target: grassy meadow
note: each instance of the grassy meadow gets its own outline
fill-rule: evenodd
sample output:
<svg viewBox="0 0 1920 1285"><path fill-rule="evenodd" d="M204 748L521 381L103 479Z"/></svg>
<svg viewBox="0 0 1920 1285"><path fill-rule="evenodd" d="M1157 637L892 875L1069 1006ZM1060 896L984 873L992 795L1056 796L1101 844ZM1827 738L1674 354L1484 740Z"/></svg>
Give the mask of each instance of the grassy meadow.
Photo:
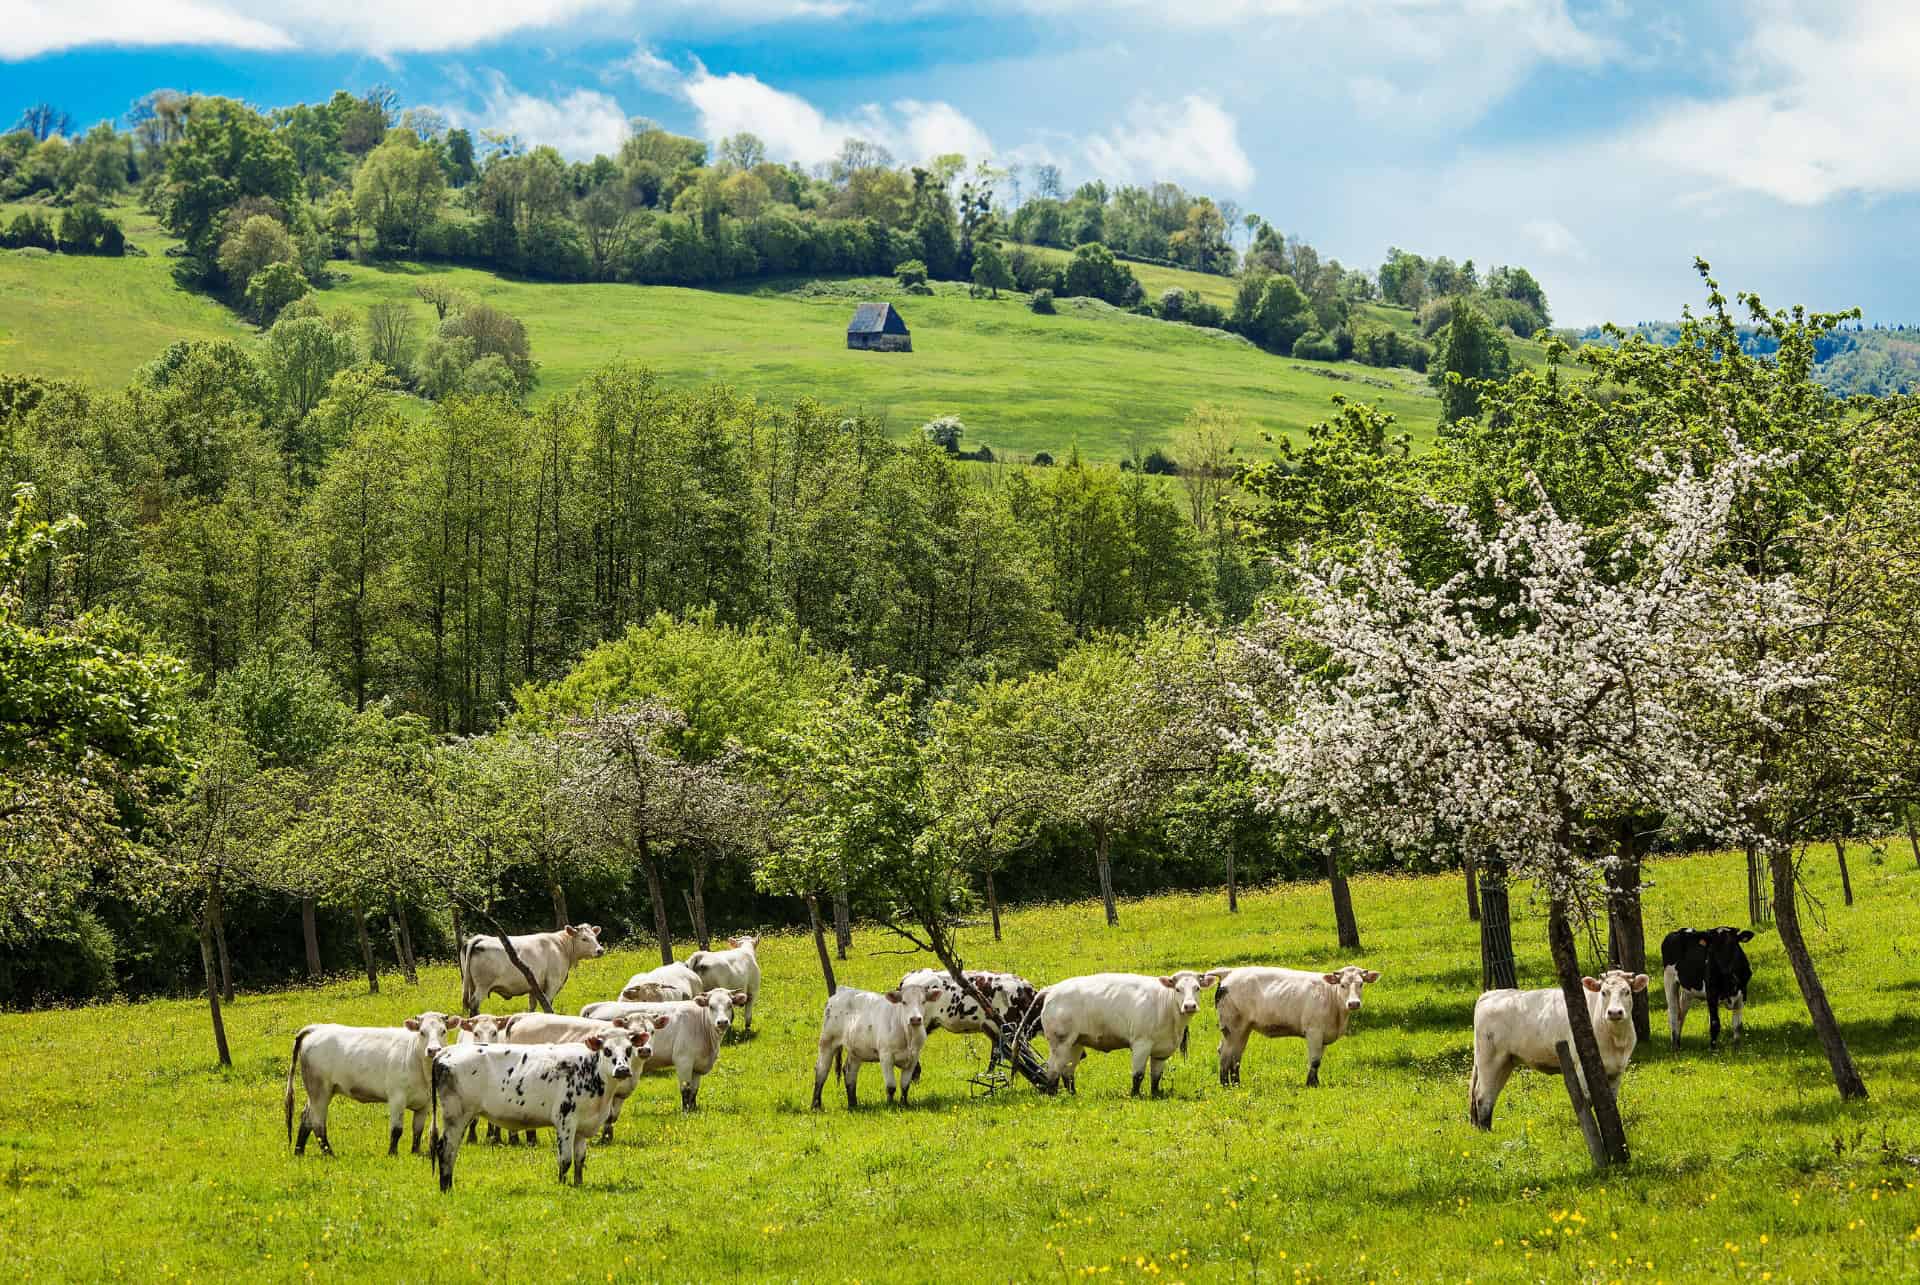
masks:
<svg viewBox="0 0 1920 1285"><path fill-rule="evenodd" d="M935 1035L914 1107L847 1112L831 1084L824 1113L808 1111L821 988L810 939L770 936L756 1037L727 1049L693 1116L681 1116L670 1079L649 1079L631 1099L617 1143L593 1149L581 1190L554 1184L550 1148L467 1147L456 1192L441 1196L425 1158L385 1156L385 1109L335 1102L335 1159L291 1157L282 1126L282 1091L292 1033L309 1020L384 1023L457 1001L455 970L436 965L413 988L390 975L376 998L350 977L313 990L243 995L227 1012L236 1066L215 1070L203 1001L181 1000L0 1016L0 1257L10 1279L197 1279L1074 1280L1887 1280L1920 1277L1920 971L1920 875L1901 846L1880 859L1854 847L1855 908L1843 909L1829 853L1810 862L1812 947L1875 1097L1840 1104L1774 935L1761 933L1745 1048L1709 1055L1699 1012L1678 1055L1666 1050L1661 1004L1622 1089L1634 1161L1625 1172L1593 1173L1558 1079L1521 1072L1501 1100L1491 1135L1468 1126L1465 1105L1478 951L1457 878L1363 877L1353 888L1369 966L1384 971L1347 1039L1329 1048L1319 1090L1305 1089L1302 1042L1254 1041L1240 1089L1218 1087L1212 1003L1193 1020L1190 1057L1172 1062L1170 1098L1130 1101L1125 1054L1090 1056L1076 1097L1044 1098L1023 1085L983 1098L966 1081L985 1055L982 1041ZM1013 910L1001 945L970 928L968 962L1016 968L1040 983L1087 970L1336 963L1325 888L1287 885L1249 893L1235 917L1216 893L1124 902L1120 929L1105 928L1096 902ZM1738 858L1661 860L1650 867L1649 936L1686 922L1744 922L1744 879ZM612 994L652 951L638 939L575 971L561 1010ZM917 963L878 930L860 928L842 982L880 988ZM1526 984L1546 985L1543 913L1516 889L1516 938ZM866 1069L865 1100L881 1098L875 1067Z"/></svg>
<svg viewBox="0 0 1920 1285"><path fill-rule="evenodd" d="M1034 315L1021 295L975 300L960 285L942 284L932 296L903 296L891 278L754 281L723 289L530 282L443 264L334 262L337 282L318 296L323 307L360 313L377 300L402 298L417 310L423 334L434 314L412 294L417 282L436 276L512 312L526 323L540 371L535 402L563 393L611 361L637 360L684 384L727 382L774 400L810 397L883 416L901 437L938 415L958 414L968 426L967 444L1023 456L1042 451L1112 461L1165 442L1196 401L1213 401L1235 411L1246 425L1241 449L1258 457L1273 450L1268 435L1292 434L1329 415L1334 393L1369 401L1397 415L1418 438L1431 436L1438 405L1421 375L1348 363L1299 362L1266 354L1237 338L1135 316L1089 300L1061 300L1057 316ZM259 332L215 299L181 290L170 277L169 238L138 208L115 211L146 256L115 259L0 252L0 371L74 378L115 389L174 339L246 338ZM893 298L912 328L915 350L907 355L847 351L843 334L855 300Z"/></svg>

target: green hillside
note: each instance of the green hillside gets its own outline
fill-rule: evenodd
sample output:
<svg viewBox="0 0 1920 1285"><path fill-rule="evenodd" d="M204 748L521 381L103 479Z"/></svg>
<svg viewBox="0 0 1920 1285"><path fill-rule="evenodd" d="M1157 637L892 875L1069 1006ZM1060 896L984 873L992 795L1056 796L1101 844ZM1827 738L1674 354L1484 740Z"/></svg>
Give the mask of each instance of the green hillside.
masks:
<svg viewBox="0 0 1920 1285"><path fill-rule="evenodd" d="M975 300L960 286L944 285L932 296L902 296L891 279L777 280L722 291L620 284L557 284L515 280L477 269L402 263L354 264L335 262L339 282L320 296L321 306L361 312L382 298L413 301L424 334L433 313L412 294L416 283L435 276L506 309L526 322L540 371L535 401L563 392L609 361L639 360L684 383L730 382L770 398L808 396L882 415L903 435L936 415L958 414L968 427L968 443L1021 454L1079 449L1090 458L1115 459L1162 442L1196 402L1213 401L1240 413L1249 451L1264 447L1262 434L1294 432L1327 415L1334 393L1372 402L1398 415L1417 436L1430 432L1437 406L1422 377L1412 372L1276 358L1237 338L1125 313L1092 300L1061 300L1056 316L1033 314L1022 296ZM0 370L78 378L113 388L173 339L241 337L254 332L216 301L178 289L169 273L168 240L143 213L123 209L131 239L149 254L117 260L0 253ZM891 297L914 329L914 353L874 354L846 350L843 331L854 300Z"/></svg>

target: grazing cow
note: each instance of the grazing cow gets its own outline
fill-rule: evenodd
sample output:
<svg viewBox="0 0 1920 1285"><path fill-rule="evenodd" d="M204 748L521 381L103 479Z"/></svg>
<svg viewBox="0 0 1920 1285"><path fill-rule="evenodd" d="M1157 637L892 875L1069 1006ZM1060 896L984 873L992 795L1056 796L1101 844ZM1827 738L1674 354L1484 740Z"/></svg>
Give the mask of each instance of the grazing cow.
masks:
<svg viewBox="0 0 1920 1285"><path fill-rule="evenodd" d="M600 957L605 951L599 940L599 926L582 924L550 932L511 936L511 943L551 1003L567 980L572 966L579 961ZM528 995L529 1012L537 1007L525 977L508 957L499 937L476 935L468 938L459 954L463 1008L468 1015L476 1014L487 997L494 994L508 999Z"/></svg>
<svg viewBox="0 0 1920 1285"><path fill-rule="evenodd" d="M1324 1048L1346 1035L1351 1016L1361 1009L1363 986L1379 981L1381 973L1349 965L1335 972L1322 973L1271 967L1250 967L1216 971L1219 985L1215 998L1220 1023L1219 1074L1222 1086L1240 1084L1242 1058L1253 1032L1269 1037L1305 1037L1309 1066L1305 1084L1316 1087Z"/></svg>
<svg viewBox="0 0 1920 1285"><path fill-rule="evenodd" d="M442 1192L450 1190L464 1131L481 1116L508 1127L532 1129L551 1125L556 1135L560 1181L564 1183L571 1168L573 1185L581 1184L589 1140L602 1128L613 1107L617 1088L630 1085L636 1063L647 1056L648 1033L615 1029L606 1034L591 1034L581 1043L530 1045L461 1045L444 1051L433 1062L432 1093L436 1113L445 1111L444 1131L436 1122L434 1152Z"/></svg>
<svg viewBox="0 0 1920 1285"><path fill-rule="evenodd" d="M761 975L757 957L757 934L728 939L730 949L722 951L699 951L690 955L684 963L700 977L703 990L723 989L744 992L748 997L742 1006L743 1031L751 1033L753 1013L761 982Z"/></svg>
<svg viewBox="0 0 1920 1285"><path fill-rule="evenodd" d="M629 1002L661 1002L689 1000L708 989L700 974L681 962L672 962L633 976L622 989L619 999Z"/></svg>
<svg viewBox="0 0 1920 1285"><path fill-rule="evenodd" d="M1666 935L1661 946L1666 1003L1672 1047L1679 1050L1685 1017L1692 1002L1706 1000L1710 1013L1710 1048L1717 1046L1721 1029L1720 1004L1727 1003L1731 1014L1731 1041L1737 1045L1742 1039L1744 1004L1753 969L1741 944L1753 940L1754 932L1729 926L1703 930L1684 928Z"/></svg>
<svg viewBox="0 0 1920 1285"><path fill-rule="evenodd" d="M1077 1066L1088 1050L1104 1052L1129 1049L1132 1055L1132 1094L1138 1096L1143 1079L1151 1066L1151 1094L1157 1098L1166 1062L1185 1042L1188 1023L1197 1010L1199 992L1217 981L1217 974L1185 971L1162 977L1109 973L1069 979L1040 991L1041 1027L1049 1048L1046 1072L1051 1093L1064 1081L1070 1092L1077 1093Z"/></svg>
<svg viewBox="0 0 1920 1285"><path fill-rule="evenodd" d="M414 1111L412 1150L418 1154L430 1098L430 1067L433 1058L448 1046L449 1033L458 1029L458 1018L430 1011L406 1020L403 1026L371 1028L326 1024L307 1025L295 1035L285 1089L285 1111L289 1143L293 1142L294 1081L297 1073L308 1097L301 1114L295 1155L303 1154L310 1135L317 1134L324 1154L333 1155L327 1125L331 1097L342 1093L353 1101L388 1104L391 1155L396 1155L406 1110Z"/></svg>
<svg viewBox="0 0 1920 1285"><path fill-rule="evenodd" d="M880 1064L890 1106L896 1102L906 1107L927 1032L926 1017L929 1005L938 1005L948 988L944 986L912 984L882 994L851 988L840 988L827 1002L823 1015L812 1104L815 1110L822 1109L822 1089L830 1069L844 1079L849 1109L857 1107L857 1075L862 1064L876 1062Z"/></svg>
<svg viewBox="0 0 1920 1285"><path fill-rule="evenodd" d="M1037 991L1027 980L1011 973L967 970L964 975L970 984L987 998L999 1022L991 1022L972 993L950 984L949 975L942 970L922 969L907 973L900 985L942 986L945 1001L926 1006L927 1034L942 1030L957 1034L994 1034L998 1024L1018 1022L1035 1003ZM914 1079L917 1084L923 1069L922 1064L916 1060Z"/></svg>
<svg viewBox="0 0 1920 1285"><path fill-rule="evenodd" d="M683 1111L695 1111L701 1078L712 1071L732 1023L733 1007L745 1004L746 992L715 989L696 996L690 1001L605 1003L588 1006L583 1015L606 1020L626 1019L633 1023L648 1019L666 1023L653 1039L653 1050L643 1069L650 1072L672 1069L678 1077Z"/></svg>
<svg viewBox="0 0 1920 1285"><path fill-rule="evenodd" d="M610 1034L615 1028L654 1033L668 1024L668 1017L619 1016L607 1021L544 1013L528 1013L501 1017L483 1014L463 1021L461 1025L471 1043L478 1045L516 1045L582 1043L588 1036ZM599 1140L610 1143L625 1100L638 1082L637 1076L616 1084L613 1103ZM537 1140L537 1130L528 1130L525 1139L530 1144ZM489 1137L497 1135L498 1125L495 1121ZM509 1141L517 1141L516 1133Z"/></svg>
<svg viewBox="0 0 1920 1285"><path fill-rule="evenodd" d="M1572 1036L1562 992L1557 988L1524 991L1507 989L1484 992L1474 1008L1474 1061L1470 1084L1470 1118L1477 1127L1491 1130L1494 1104L1516 1066L1523 1064L1541 1072L1560 1073L1556 1042L1566 1041L1572 1049ZM1611 969L1602 978L1584 977L1589 1016L1610 1086L1616 1092L1638 1039L1632 1021L1632 994L1647 989L1649 977ZM1583 1088L1587 1082L1576 1058L1574 1069Z"/></svg>

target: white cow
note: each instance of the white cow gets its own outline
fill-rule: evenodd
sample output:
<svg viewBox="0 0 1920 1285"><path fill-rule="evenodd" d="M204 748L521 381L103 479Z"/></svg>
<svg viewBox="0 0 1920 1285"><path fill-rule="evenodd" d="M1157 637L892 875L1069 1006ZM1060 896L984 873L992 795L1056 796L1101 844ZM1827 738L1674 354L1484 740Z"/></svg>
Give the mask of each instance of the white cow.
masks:
<svg viewBox="0 0 1920 1285"><path fill-rule="evenodd" d="M927 1032L926 1017L928 1006L942 1000L946 986L913 984L881 994L852 988L840 988L826 1003L819 1042L812 1107L822 1109L822 1089L830 1070L843 1075L849 1110L857 1107L857 1076L861 1065L872 1061L880 1064L890 1106L895 1100L897 1086L899 1106L906 1106Z"/></svg>
<svg viewBox="0 0 1920 1285"><path fill-rule="evenodd" d="M745 992L714 989L686 1001L591 1004L582 1014L604 1020L626 1019L630 1022L671 1019L654 1037L653 1050L643 1070L651 1072L672 1069L678 1077L683 1111L695 1111L701 1078L713 1070L731 1025L734 1006L745 1004Z"/></svg>
<svg viewBox="0 0 1920 1285"><path fill-rule="evenodd" d="M434 1108L446 1115L444 1131L436 1123L434 1153L442 1192L451 1190L457 1157L465 1130L481 1116L511 1128L552 1127L555 1131L560 1181L564 1183L571 1168L573 1184L581 1184L590 1139L602 1128L611 1111L617 1089L632 1080L636 1063L646 1058L648 1034L617 1029L606 1035L593 1034L580 1043L529 1045L462 1045L446 1050L434 1060L432 1077Z"/></svg>
<svg viewBox="0 0 1920 1285"><path fill-rule="evenodd" d="M1152 1095L1158 1096L1166 1061L1184 1044L1188 1023L1198 1008L1198 994L1217 980L1216 974L1185 971L1161 977L1111 973L1069 979L1040 991L1041 1028L1050 1049L1046 1067L1050 1092L1063 1083L1077 1094L1076 1069L1088 1050L1104 1052L1129 1049L1132 1055L1132 1092L1136 1097L1150 1066Z"/></svg>
<svg viewBox="0 0 1920 1285"><path fill-rule="evenodd" d="M744 1031L751 1033L753 1013L761 983L761 972L757 957L758 935L747 935L729 939L729 949L722 951L699 951L690 955L685 962L701 979L704 990L722 989L744 992L748 997L741 1006Z"/></svg>
<svg viewBox="0 0 1920 1285"><path fill-rule="evenodd" d="M609 1021L545 1013L526 1013L501 1017L485 1014L466 1019L460 1024L469 1042L476 1045L517 1045L583 1043L589 1036L610 1034L617 1029L644 1030L651 1034L666 1026L670 1018L660 1016L655 1018L618 1016ZM610 1142L625 1101L639 1080L637 1076L616 1084L613 1104L599 1140ZM526 1137L528 1143L536 1142L537 1130L528 1130Z"/></svg>
<svg viewBox="0 0 1920 1285"><path fill-rule="evenodd" d="M660 1002L689 1000L708 988L700 974L683 962L671 962L633 976L622 989L620 999L629 1002Z"/></svg>
<svg viewBox="0 0 1920 1285"><path fill-rule="evenodd" d="M294 1080L298 1073L308 1099L302 1111L295 1154L303 1154L309 1136L317 1133L324 1154L333 1155L328 1130L328 1109L332 1096L342 1093L353 1101L388 1104L391 1155L396 1154L406 1111L414 1111L412 1150L417 1154L430 1101L430 1068L433 1057L447 1047L450 1031L457 1031L457 1017L430 1011L406 1020L403 1026L370 1028L328 1024L310 1024L295 1034L285 1089L285 1112L289 1143L293 1143Z"/></svg>
<svg viewBox="0 0 1920 1285"><path fill-rule="evenodd" d="M549 932L511 936L512 945L552 1002L567 980L572 966L579 961L600 957L605 951L599 940L600 927L583 924ZM529 1011L536 1007L525 977L509 958L498 936L474 935L463 944L459 960L462 983L462 1007L469 1016L477 1013L488 995L510 998L529 995Z"/></svg>
<svg viewBox="0 0 1920 1285"><path fill-rule="evenodd" d="M1351 1016L1362 1008L1362 987L1378 981L1381 973L1349 965L1335 972L1324 973L1271 967L1251 967L1217 970L1218 988L1215 998L1221 1030L1218 1058L1221 1085L1239 1085L1242 1057L1253 1033L1271 1037L1304 1037L1309 1061L1306 1085L1316 1087L1324 1048L1346 1035Z"/></svg>
<svg viewBox="0 0 1920 1285"><path fill-rule="evenodd" d="M1484 992L1474 1008L1474 1060L1470 1084L1470 1118L1479 1128L1491 1130L1494 1104L1516 1066L1523 1064L1541 1072L1560 1073L1560 1064L1555 1045L1564 1040L1572 1049L1572 1037L1564 997L1558 988L1523 991L1506 989ZM1610 1086L1616 1092L1635 1047L1637 1038L1632 1019L1632 994L1647 989L1649 976L1610 969L1602 978L1584 977L1588 1011ZM1575 1071L1584 1089L1586 1080L1576 1058Z"/></svg>

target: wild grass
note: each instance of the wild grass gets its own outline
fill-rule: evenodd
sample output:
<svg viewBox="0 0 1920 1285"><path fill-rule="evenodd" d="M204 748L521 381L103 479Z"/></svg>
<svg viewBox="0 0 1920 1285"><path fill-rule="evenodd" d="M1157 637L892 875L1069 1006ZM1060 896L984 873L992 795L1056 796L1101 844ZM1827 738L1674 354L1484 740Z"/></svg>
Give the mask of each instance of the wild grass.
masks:
<svg viewBox="0 0 1920 1285"><path fill-rule="evenodd" d="M775 935L761 947L766 980L755 1037L729 1048L689 1117L665 1078L637 1090L614 1145L593 1149L582 1189L557 1186L548 1148L467 1147L456 1192L441 1196L425 1159L386 1156L383 1108L335 1103L335 1159L289 1154L280 1103L292 1033L309 1020L385 1023L457 1000L453 968L429 967L416 988L388 976L377 998L350 977L310 990L244 995L227 1012L236 1066L214 1069L204 1001L188 999L0 1016L0 1256L11 1278L260 1279L1069 1280L1090 1275L1143 1280L1895 1280L1920 1274L1920 1027L1912 1016L1920 984L1920 876L1902 846L1881 859L1853 847L1857 906L1843 909L1827 853L1808 872L1822 907L1811 945L1875 1097L1839 1103L1775 937L1761 933L1745 1047L1709 1054L1699 1013L1680 1053L1668 1052L1660 1003L1622 1091L1634 1161L1624 1172L1593 1172L1557 1079L1521 1072L1484 1135L1466 1123L1470 1012L1480 973L1458 877L1368 877L1354 884L1367 965L1383 971L1349 1037L1329 1048L1319 1089L1305 1089L1301 1042L1255 1040L1238 1090L1217 1086L1213 1007L1205 1002L1165 1100L1129 1100L1125 1055L1090 1056L1076 1097L1043 1098L1022 1084L982 1098L967 1083L985 1055L981 1042L936 1035L914 1106L847 1111L831 1085L824 1113L807 1110L822 987L809 938ZM1091 970L1337 962L1324 887L1285 886L1251 892L1233 917L1217 893L1124 902L1120 928L1105 928L1096 902L1014 909L1001 944L974 927L963 938L970 963L1016 968L1040 983ZM1680 923L1744 923L1744 874L1737 856L1654 862L1646 921L1651 939ZM881 988L918 963L878 928L860 927L842 982ZM612 993L652 952L634 940L578 970L561 996L564 1011ZM1514 901L1524 984L1547 984L1542 914L1521 889ZM861 1085L869 1102L881 1096L871 1067Z"/></svg>

